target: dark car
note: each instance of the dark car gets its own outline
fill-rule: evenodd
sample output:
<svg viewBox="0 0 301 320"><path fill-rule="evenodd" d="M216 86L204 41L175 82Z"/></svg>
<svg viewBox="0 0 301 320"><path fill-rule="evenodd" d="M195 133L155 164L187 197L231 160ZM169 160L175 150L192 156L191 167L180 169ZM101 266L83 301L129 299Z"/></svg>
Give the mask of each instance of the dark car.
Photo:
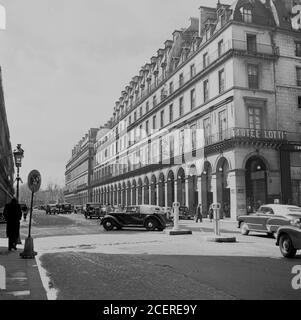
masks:
<svg viewBox="0 0 301 320"><path fill-rule="evenodd" d="M159 230L160 231L164 230L168 224L166 214L160 206L145 205L129 206L124 210L117 211L109 213L102 219L101 223L105 230L109 231L115 229L113 228L120 229L124 227L142 227L149 231Z"/></svg>
<svg viewBox="0 0 301 320"><path fill-rule="evenodd" d="M101 208L102 207L100 203L87 203L84 208L84 214L86 219L88 218L93 219L91 218L95 218L99 219L105 215L102 211Z"/></svg>
<svg viewBox="0 0 301 320"><path fill-rule="evenodd" d="M291 221L291 226L284 226L279 228L277 232L277 238L276 245L280 247L280 250L283 256L287 258L293 258L298 250L301 250L301 219L297 217L296 218L296 219Z"/></svg>
<svg viewBox="0 0 301 320"><path fill-rule="evenodd" d="M59 212L59 210L56 204L48 204L46 207L46 214L58 214Z"/></svg>
<svg viewBox="0 0 301 320"><path fill-rule="evenodd" d="M59 205L59 213L66 214L71 214L73 210L72 205L68 203L63 203Z"/></svg>
<svg viewBox="0 0 301 320"><path fill-rule="evenodd" d="M190 211L188 207L184 206L180 206L179 209L179 219L184 220L189 220L194 219L194 217L192 213Z"/></svg>
<svg viewBox="0 0 301 320"><path fill-rule="evenodd" d="M270 236L276 235L278 229L283 226L291 225L291 221L292 221L297 217L301 218L301 208L296 206L289 205L273 204L268 204L260 206L260 207L256 213L251 214L238 217L238 226L241 230L241 234L246 235L253 231L254 232L265 233Z"/></svg>

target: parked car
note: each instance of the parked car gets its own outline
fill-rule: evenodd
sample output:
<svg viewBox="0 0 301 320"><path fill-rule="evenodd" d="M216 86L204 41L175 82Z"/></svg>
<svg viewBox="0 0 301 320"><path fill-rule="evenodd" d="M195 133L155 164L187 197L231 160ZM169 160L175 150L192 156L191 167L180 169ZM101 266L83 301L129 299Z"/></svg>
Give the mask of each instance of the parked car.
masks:
<svg viewBox="0 0 301 320"><path fill-rule="evenodd" d="M279 227L289 225L297 218L301 218L301 208L296 206L288 205L270 204L260 206L260 207L256 213L248 215L240 216L238 219L238 226L241 230L241 234L248 235L250 231L265 233L270 236L274 235L275 236Z"/></svg>
<svg viewBox="0 0 301 320"><path fill-rule="evenodd" d="M162 209L165 213L168 220L169 221L173 221L173 209L170 207L162 207Z"/></svg>
<svg viewBox="0 0 301 320"><path fill-rule="evenodd" d="M179 209L179 219L182 220L189 220L194 219L194 215L192 214L187 206L180 206Z"/></svg>
<svg viewBox="0 0 301 320"><path fill-rule="evenodd" d="M46 214L57 214L59 213L59 209L58 209L56 204L48 204L46 207Z"/></svg>
<svg viewBox="0 0 301 320"><path fill-rule="evenodd" d="M101 206L102 207L100 203L87 203L84 207L84 213L86 220L89 217L91 219L95 217L99 219L104 216L104 214L101 210Z"/></svg>
<svg viewBox="0 0 301 320"><path fill-rule="evenodd" d="M73 210L73 211L75 214L79 214L83 213L83 206L81 205L74 205Z"/></svg>
<svg viewBox="0 0 301 320"><path fill-rule="evenodd" d="M293 258L298 250L301 250L301 219L298 219L291 221L292 225L290 226L286 226L278 228L276 245L280 247L280 250L283 256L287 258Z"/></svg>
<svg viewBox="0 0 301 320"><path fill-rule="evenodd" d="M142 227L149 231L153 231L157 229L160 231L164 230L168 224L166 214L161 207L157 206L147 205L138 205L136 206L130 206L125 209L127 210L121 210L118 212L112 212L108 214L102 219L101 223L105 230L109 231L115 229L113 228L121 229L124 227Z"/></svg>
<svg viewBox="0 0 301 320"><path fill-rule="evenodd" d="M59 206L59 213L64 214L71 214L73 210L72 205L68 203L63 203L57 206Z"/></svg>

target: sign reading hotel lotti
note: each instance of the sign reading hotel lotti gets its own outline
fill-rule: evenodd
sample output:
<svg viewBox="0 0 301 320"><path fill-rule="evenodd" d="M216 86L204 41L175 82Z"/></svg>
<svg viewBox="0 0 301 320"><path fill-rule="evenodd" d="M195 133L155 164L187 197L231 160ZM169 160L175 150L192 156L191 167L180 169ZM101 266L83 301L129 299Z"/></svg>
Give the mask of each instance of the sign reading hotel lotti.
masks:
<svg viewBox="0 0 301 320"><path fill-rule="evenodd" d="M286 140L286 132L284 131L270 130L260 130L245 128L233 128L233 133L234 137L243 138L258 139L277 140Z"/></svg>

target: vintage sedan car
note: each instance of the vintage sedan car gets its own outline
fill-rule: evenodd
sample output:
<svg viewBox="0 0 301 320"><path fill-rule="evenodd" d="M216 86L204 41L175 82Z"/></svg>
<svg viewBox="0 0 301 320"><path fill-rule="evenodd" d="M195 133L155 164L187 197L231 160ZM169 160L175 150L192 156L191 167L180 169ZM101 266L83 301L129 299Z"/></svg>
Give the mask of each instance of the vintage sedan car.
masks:
<svg viewBox="0 0 301 320"><path fill-rule="evenodd" d="M72 205L69 203L63 203L59 205L59 213L64 214L71 214L73 210Z"/></svg>
<svg viewBox="0 0 301 320"><path fill-rule="evenodd" d="M57 214L59 213L59 209L58 209L56 204L48 204L46 207L46 214Z"/></svg>
<svg viewBox="0 0 301 320"><path fill-rule="evenodd" d="M149 205L139 205L135 206L131 206L126 208L126 210L121 210L118 212L112 212L108 214L102 219L101 223L105 230L109 231L115 229L113 228L120 229L124 227L142 227L149 231L155 231L156 229L160 231L164 230L168 224L166 214L161 207L157 206Z"/></svg>
<svg viewBox="0 0 301 320"><path fill-rule="evenodd" d="M279 230L278 228L276 245L280 247L280 250L283 256L287 258L293 258L298 250L301 250L301 219L297 219L293 221L291 226L280 227Z"/></svg>
<svg viewBox="0 0 301 320"><path fill-rule="evenodd" d="M192 214L187 206L180 206L179 209L179 219L182 220L189 220L194 219L194 215Z"/></svg>
<svg viewBox="0 0 301 320"><path fill-rule="evenodd" d="M100 203L87 203L84 207L84 214L86 219L88 218L93 219L91 218L95 218L99 219L104 216L104 214L101 209L101 207L102 207Z"/></svg>
<svg viewBox="0 0 301 320"><path fill-rule="evenodd" d="M301 218L301 208L296 206L289 205L271 204L267 204L260 207L256 213L248 215L240 216L238 219L238 226L241 230L241 234L247 235L252 231L256 232L265 233L270 236L275 236L279 227L289 225L297 218Z"/></svg>
<svg viewBox="0 0 301 320"><path fill-rule="evenodd" d="M83 211L83 206L81 205L74 205L73 210L74 214L81 214Z"/></svg>

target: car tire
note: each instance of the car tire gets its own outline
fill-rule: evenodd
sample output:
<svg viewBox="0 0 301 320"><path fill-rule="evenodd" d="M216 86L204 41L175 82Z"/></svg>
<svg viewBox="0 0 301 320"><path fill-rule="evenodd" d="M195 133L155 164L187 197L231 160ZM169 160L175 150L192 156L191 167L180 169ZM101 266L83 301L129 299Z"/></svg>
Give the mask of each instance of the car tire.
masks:
<svg viewBox="0 0 301 320"><path fill-rule="evenodd" d="M114 226L113 222L109 219L108 219L103 222L103 226L106 231L112 231L114 227Z"/></svg>
<svg viewBox="0 0 301 320"><path fill-rule="evenodd" d="M247 224L243 222L243 224L242 222L240 226L241 234L243 235L247 235L249 234L249 230Z"/></svg>
<svg viewBox="0 0 301 320"><path fill-rule="evenodd" d="M147 231L154 231L157 227L157 222L153 219L148 219L145 223L145 227Z"/></svg>
<svg viewBox="0 0 301 320"><path fill-rule="evenodd" d="M280 250L283 256L287 258L293 258L295 255L297 250L294 247L291 238L286 234L284 234L280 236L279 243Z"/></svg>

